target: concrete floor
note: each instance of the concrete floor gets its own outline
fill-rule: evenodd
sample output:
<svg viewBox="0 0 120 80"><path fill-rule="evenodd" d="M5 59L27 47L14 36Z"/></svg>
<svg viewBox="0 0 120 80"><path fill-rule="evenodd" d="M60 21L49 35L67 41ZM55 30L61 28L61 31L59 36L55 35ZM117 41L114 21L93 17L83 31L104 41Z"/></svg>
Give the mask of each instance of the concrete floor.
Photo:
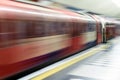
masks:
<svg viewBox="0 0 120 80"><path fill-rule="evenodd" d="M120 80L120 38L117 38L113 40L108 43L112 46L110 47L106 50L104 50L101 52L100 52L89 58L84 60L84 61L79 62L72 66L66 69L59 72L54 75L47 78L44 80Z"/></svg>

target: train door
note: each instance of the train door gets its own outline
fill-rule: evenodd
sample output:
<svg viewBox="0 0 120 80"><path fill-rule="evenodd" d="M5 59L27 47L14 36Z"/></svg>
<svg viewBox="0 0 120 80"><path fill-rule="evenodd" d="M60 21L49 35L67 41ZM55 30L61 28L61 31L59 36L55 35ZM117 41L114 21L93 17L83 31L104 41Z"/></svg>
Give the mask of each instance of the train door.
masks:
<svg viewBox="0 0 120 80"><path fill-rule="evenodd" d="M97 27L96 25L97 35L97 44L102 43L102 24L99 22L96 23Z"/></svg>
<svg viewBox="0 0 120 80"><path fill-rule="evenodd" d="M88 48L96 45L97 38L96 34L97 36L96 27L96 23L93 21L88 21L87 24L85 34L85 42L86 48Z"/></svg>
<svg viewBox="0 0 120 80"><path fill-rule="evenodd" d="M99 16L95 15L89 15L96 21L96 25L97 37L97 44L102 43L104 38L103 37L103 26L104 24Z"/></svg>
<svg viewBox="0 0 120 80"><path fill-rule="evenodd" d="M74 21L71 23L71 42L72 44L71 48L71 52L74 53L79 51L83 49L83 43L84 45L83 40L83 36L82 32L83 34L83 30L85 26L84 27L83 22L77 21L78 20Z"/></svg>
<svg viewBox="0 0 120 80"><path fill-rule="evenodd" d="M85 34L86 30L85 30L87 25L86 21L80 21L82 22L78 24L78 30L79 40L78 45L79 43L79 50L81 50L85 49Z"/></svg>
<svg viewBox="0 0 120 80"><path fill-rule="evenodd" d="M75 22L72 22L72 29L71 27L72 31L72 35L71 33L72 39L72 48L73 52L76 52L79 48L78 41L79 43L78 33L77 26L77 22L73 21Z"/></svg>

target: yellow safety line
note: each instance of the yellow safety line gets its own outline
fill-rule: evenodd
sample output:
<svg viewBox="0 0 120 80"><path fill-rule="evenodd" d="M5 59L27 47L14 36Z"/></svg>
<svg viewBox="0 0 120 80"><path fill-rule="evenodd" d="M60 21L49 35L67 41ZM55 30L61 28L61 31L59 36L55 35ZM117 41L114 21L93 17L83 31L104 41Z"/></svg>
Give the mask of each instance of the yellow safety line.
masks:
<svg viewBox="0 0 120 80"><path fill-rule="evenodd" d="M107 48L109 46L104 45L102 46L101 46L98 48L96 48L88 52L85 53L87 54L84 54L67 62L55 68L48 71L46 71L46 72L34 77L31 79L29 80L42 80L60 71L78 62L86 58L91 56L96 53L102 50Z"/></svg>

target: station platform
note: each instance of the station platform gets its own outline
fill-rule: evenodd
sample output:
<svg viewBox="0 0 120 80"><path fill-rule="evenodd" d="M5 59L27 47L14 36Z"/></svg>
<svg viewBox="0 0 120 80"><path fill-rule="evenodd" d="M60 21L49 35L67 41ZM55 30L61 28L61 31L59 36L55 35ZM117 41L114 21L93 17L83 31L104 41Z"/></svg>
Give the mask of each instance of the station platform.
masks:
<svg viewBox="0 0 120 80"><path fill-rule="evenodd" d="M87 50L81 52L75 55L65 59L61 61L44 68L28 75L24 77L17 79L20 80L120 80L120 37L118 37L110 41L106 44L101 44Z"/></svg>

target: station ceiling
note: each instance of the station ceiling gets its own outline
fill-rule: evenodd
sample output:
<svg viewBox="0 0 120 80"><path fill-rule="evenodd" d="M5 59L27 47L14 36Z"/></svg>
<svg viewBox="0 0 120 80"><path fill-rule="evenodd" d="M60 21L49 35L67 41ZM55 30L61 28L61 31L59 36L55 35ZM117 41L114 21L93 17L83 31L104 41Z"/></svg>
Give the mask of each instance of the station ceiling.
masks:
<svg viewBox="0 0 120 80"><path fill-rule="evenodd" d="M51 0L57 2L71 6L78 8L83 9L97 13L102 14L109 16L114 16L112 17L120 18L120 0Z"/></svg>

